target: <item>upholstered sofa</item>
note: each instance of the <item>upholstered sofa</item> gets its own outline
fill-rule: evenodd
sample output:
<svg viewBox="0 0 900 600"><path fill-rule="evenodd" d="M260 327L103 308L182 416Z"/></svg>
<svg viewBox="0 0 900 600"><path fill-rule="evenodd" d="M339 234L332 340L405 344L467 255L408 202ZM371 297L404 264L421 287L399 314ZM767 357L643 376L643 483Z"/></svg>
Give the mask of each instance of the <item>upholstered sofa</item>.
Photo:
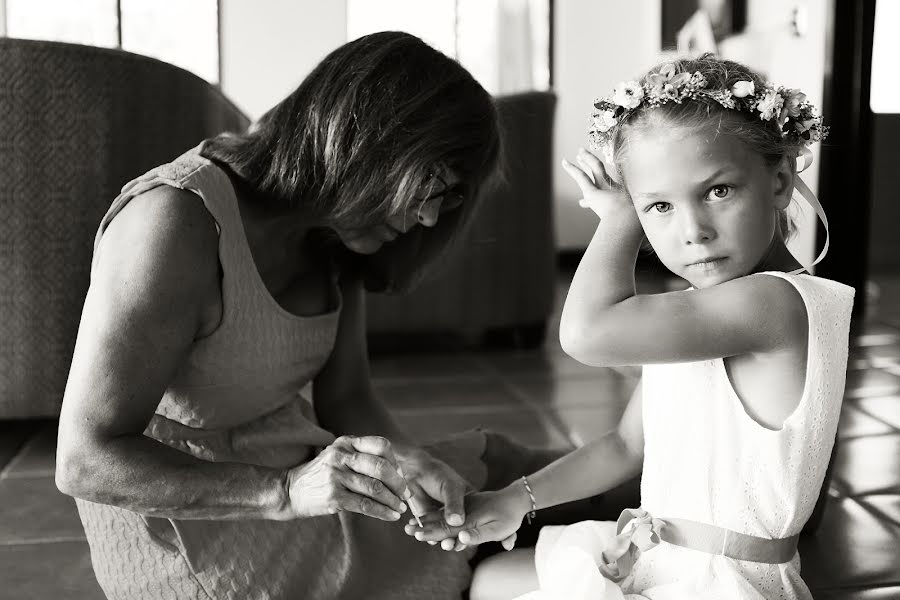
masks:
<svg viewBox="0 0 900 600"><path fill-rule="evenodd" d="M58 414L88 281L93 238L100 219L124 183L156 165L172 159L206 137L225 130L243 130L248 124L247 118L214 86L186 71L160 61L122 51L61 43L0 38L0 210L4 216L0 220L0 418L47 416Z"/></svg>
<svg viewBox="0 0 900 600"><path fill-rule="evenodd" d="M504 183L487 194L469 232L445 266L410 293L400 296L370 295L367 306L370 340L388 335L451 332L490 338L526 346L536 345L543 340L547 320L553 309L556 269L552 192L552 148L555 95L549 92L528 92L497 97L505 158Z"/></svg>

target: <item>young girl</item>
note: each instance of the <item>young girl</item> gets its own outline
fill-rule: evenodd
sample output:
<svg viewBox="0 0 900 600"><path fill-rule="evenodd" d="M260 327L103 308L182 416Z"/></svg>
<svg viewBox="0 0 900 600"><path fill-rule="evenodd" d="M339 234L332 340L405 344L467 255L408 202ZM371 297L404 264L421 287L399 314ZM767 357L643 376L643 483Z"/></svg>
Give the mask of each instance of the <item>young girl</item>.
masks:
<svg viewBox="0 0 900 600"><path fill-rule="evenodd" d="M424 529L408 525L407 532L448 549L508 538L534 510L604 492L642 470L642 508L624 511L618 522L583 522L571 526L543 528L535 550L518 550L486 560L474 575L471 598L507 598L528 592L526 598L771 599L811 598L801 576L796 537L815 506L834 441L844 387L853 288L808 274L784 245L791 228L785 212L796 188L825 220L819 204L797 175L799 162L808 163L806 146L826 134L819 117L800 91L770 86L746 66L707 55L654 68L638 82L621 83L610 99L596 102L591 139L605 161L581 150L576 165L563 163L584 194L583 204L601 216L598 228L574 277L562 314L560 341L566 352L581 362L598 366L643 365L643 378L616 429L545 468L498 491L473 495L468 499L463 527L449 527L438 515L426 517ZM666 267L689 282L690 290L636 296L633 276L636 257L645 237Z"/></svg>

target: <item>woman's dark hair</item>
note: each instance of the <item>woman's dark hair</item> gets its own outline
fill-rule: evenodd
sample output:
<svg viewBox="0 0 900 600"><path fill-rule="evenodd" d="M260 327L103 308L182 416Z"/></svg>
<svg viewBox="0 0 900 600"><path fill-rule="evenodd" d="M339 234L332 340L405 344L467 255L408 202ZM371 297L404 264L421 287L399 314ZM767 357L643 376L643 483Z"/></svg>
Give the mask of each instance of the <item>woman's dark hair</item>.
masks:
<svg viewBox="0 0 900 600"><path fill-rule="evenodd" d="M440 165L458 175L465 197L462 207L441 215L435 228L416 226L369 257L336 250L357 267L371 290L398 291L411 287L469 221L481 191L497 169L500 147L496 110L492 98L462 66L414 36L401 32L383 32L361 37L334 50L319 63L294 92L270 110L244 134L218 136L205 143L201 154L227 168L247 194L277 211L301 210L329 226L351 229L381 224L391 214L402 214L415 199L423 180Z"/></svg>

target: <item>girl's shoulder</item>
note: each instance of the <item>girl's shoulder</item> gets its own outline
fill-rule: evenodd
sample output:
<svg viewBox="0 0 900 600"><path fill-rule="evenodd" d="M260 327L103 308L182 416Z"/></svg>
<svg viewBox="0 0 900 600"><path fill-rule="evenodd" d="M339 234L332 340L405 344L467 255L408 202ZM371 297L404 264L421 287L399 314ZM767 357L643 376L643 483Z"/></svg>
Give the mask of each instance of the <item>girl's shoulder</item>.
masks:
<svg viewBox="0 0 900 600"><path fill-rule="evenodd" d="M765 271L755 274L755 276L772 276L789 283L796 290L807 305L812 301L819 303L826 301L843 305L852 305L856 290L852 287L837 281L805 273L796 273L776 271Z"/></svg>

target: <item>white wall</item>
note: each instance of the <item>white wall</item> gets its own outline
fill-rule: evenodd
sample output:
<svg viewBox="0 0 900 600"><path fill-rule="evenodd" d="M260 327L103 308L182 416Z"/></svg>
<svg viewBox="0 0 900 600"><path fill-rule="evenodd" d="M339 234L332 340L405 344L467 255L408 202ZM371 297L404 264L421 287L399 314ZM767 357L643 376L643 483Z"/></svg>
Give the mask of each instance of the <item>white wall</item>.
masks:
<svg viewBox="0 0 900 600"><path fill-rule="evenodd" d="M660 0L634 0L627 2L612 0L568 0L557 3L554 64L555 72L555 89L559 96L555 142L555 154L557 165L563 156L572 158L578 147L587 145L588 120L594 97L606 95L619 81L633 78L661 59L659 36L661 27ZM773 83L804 90L810 99L821 108L824 79L826 3L816 0L748 0L747 31L719 47L722 54L763 71ZM558 246L562 249L584 249L596 227L596 219L577 206L578 189L558 165L555 171L556 222ZM801 199L798 203L800 232L790 245L793 252L804 261L812 260L815 231L815 214ZM807 29L803 37L796 37L790 29L792 10L798 6L805 10ZM815 161L802 178L816 192L818 181L818 144L812 147Z"/></svg>
<svg viewBox="0 0 900 600"><path fill-rule="evenodd" d="M347 41L346 0L254 0L220 0L221 85L224 93L252 118L256 118L290 93L304 77L327 53Z"/></svg>
<svg viewBox="0 0 900 600"><path fill-rule="evenodd" d="M598 224L591 211L578 207L579 189L559 165L563 157L573 159L579 147L588 147L587 132L594 99L607 95L618 82L634 78L655 63L659 55L661 20L660 0L566 0L555 3L554 60L554 86L558 99L555 127L554 170L554 190L557 245L562 249L584 249Z"/></svg>
<svg viewBox="0 0 900 600"><path fill-rule="evenodd" d="M824 91L823 85L825 65L826 35L825 37L827 3L820 0L798 0L791 2L780 0L749 0L746 33L726 41L720 48L723 55L747 64L761 71L773 84L803 90L809 99L821 110ZM817 218L812 208L804 200L797 198L793 215L798 225L798 234L789 242L789 249L805 264L812 263L816 246L821 246L824 240L815 241ZM818 175L820 163L820 143L810 147L815 161L801 176L814 193L818 193ZM801 36L795 35L791 25L794 9L799 9L806 28ZM826 126L830 115L824 115Z"/></svg>

